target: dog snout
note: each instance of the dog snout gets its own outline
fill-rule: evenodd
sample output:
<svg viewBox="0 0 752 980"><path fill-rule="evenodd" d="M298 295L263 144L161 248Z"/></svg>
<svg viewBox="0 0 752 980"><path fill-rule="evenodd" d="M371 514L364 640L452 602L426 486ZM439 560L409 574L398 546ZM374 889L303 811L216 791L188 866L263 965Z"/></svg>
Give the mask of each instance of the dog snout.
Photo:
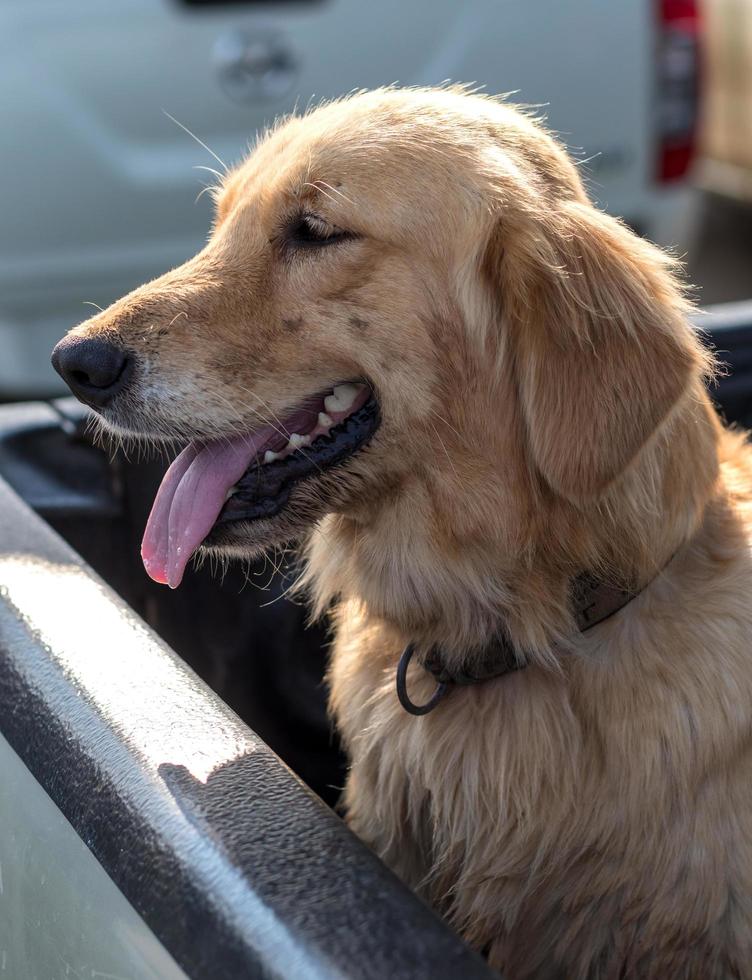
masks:
<svg viewBox="0 0 752 980"><path fill-rule="evenodd" d="M51 359L53 366L80 401L95 408L105 408L126 385L132 372L133 358L126 351L103 339L72 336L63 339L54 348Z"/></svg>

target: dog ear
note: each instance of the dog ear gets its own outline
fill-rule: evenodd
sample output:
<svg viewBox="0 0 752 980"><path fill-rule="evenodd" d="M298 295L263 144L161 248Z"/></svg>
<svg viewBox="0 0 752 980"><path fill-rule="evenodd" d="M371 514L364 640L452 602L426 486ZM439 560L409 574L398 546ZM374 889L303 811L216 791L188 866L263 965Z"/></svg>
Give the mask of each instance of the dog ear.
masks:
<svg viewBox="0 0 752 980"><path fill-rule="evenodd" d="M495 247L496 278L501 274L500 297L511 338L511 348L532 458L550 487L573 502L598 496L622 473L709 361L686 318L688 307L674 278L672 259L584 201L568 201L535 221L524 220L501 227Z"/></svg>

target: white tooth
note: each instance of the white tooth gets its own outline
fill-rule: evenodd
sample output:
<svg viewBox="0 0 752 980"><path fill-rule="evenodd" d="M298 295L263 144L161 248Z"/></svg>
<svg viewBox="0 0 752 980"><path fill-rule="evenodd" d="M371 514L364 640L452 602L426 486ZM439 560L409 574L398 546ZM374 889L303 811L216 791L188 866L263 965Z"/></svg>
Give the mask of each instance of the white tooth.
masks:
<svg viewBox="0 0 752 980"><path fill-rule="evenodd" d="M334 395L325 396L324 403L325 409L327 413L336 413L342 411L339 401Z"/></svg>
<svg viewBox="0 0 752 980"><path fill-rule="evenodd" d="M298 449L302 447L310 444L310 436L294 433L290 436L288 445L294 449Z"/></svg>
<svg viewBox="0 0 752 980"><path fill-rule="evenodd" d="M318 425L324 428L330 428L333 424L333 419L329 415L324 412L320 412L318 415Z"/></svg>
<svg viewBox="0 0 752 980"><path fill-rule="evenodd" d="M238 492L239 488L236 484L235 486L230 487L226 494L225 501L229 500L232 496Z"/></svg>
<svg viewBox="0 0 752 980"><path fill-rule="evenodd" d="M266 464L270 463L274 461L278 458L279 454L272 451L266 450L263 461Z"/></svg>
<svg viewBox="0 0 752 980"><path fill-rule="evenodd" d="M352 404L359 393L359 386L352 384L343 384L334 387L333 394L341 406L339 411L346 411Z"/></svg>

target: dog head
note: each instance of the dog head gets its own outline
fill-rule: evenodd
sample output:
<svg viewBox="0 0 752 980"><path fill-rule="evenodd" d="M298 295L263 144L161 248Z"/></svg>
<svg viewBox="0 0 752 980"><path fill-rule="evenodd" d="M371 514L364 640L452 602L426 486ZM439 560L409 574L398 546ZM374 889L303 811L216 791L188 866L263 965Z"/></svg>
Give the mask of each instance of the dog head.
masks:
<svg viewBox="0 0 752 980"><path fill-rule="evenodd" d="M243 556L302 536L321 523L346 547L321 548L317 559L322 576L369 588L363 576L394 582L384 608L440 605L443 588L424 596L428 568L439 582L451 574L482 590L488 574L521 562L555 512L571 549L580 515L617 485L696 383L707 361L685 320L685 307L666 256L590 205L573 163L533 119L496 100L455 90L388 90L353 96L278 125L217 188L215 222L207 246L191 261L133 292L70 333L53 355L58 370L112 431L137 438L189 442L160 489L144 545L152 576L176 586L192 552L200 547ZM471 568L463 560L468 554L485 556ZM506 584L488 602L502 602Z"/></svg>

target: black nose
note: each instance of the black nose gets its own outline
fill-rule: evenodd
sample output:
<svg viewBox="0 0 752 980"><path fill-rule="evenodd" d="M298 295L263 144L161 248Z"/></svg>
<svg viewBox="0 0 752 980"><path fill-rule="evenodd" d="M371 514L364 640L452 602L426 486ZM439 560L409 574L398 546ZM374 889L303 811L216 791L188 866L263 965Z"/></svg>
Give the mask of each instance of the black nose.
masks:
<svg viewBox="0 0 752 980"><path fill-rule="evenodd" d="M124 388L131 373L132 361L126 352L105 340L68 336L56 345L51 358L52 364L79 400L95 408L103 408Z"/></svg>

